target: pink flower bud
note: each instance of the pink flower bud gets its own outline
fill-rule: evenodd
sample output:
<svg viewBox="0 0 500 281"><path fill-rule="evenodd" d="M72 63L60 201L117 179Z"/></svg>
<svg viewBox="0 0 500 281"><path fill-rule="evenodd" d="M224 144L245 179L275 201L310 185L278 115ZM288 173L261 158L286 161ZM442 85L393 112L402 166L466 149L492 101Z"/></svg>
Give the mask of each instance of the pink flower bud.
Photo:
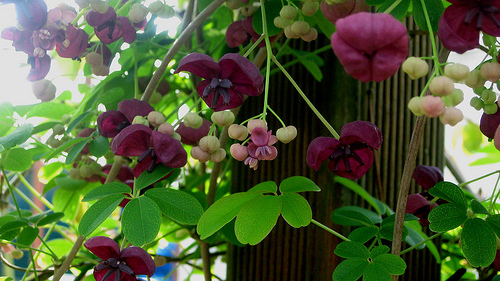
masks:
<svg viewBox="0 0 500 281"><path fill-rule="evenodd" d="M364 0L351 0L339 1L323 0L320 5L321 12L322 12L327 20L334 24L338 19L346 17L349 15L357 13L363 11L369 11L370 9Z"/></svg>
<svg viewBox="0 0 500 281"><path fill-rule="evenodd" d="M450 78L446 76L439 76L433 78L429 85L429 89L434 95L443 96L448 96L452 94L455 89L453 80Z"/></svg>
<svg viewBox="0 0 500 281"><path fill-rule="evenodd" d="M261 128L267 131L268 129L266 122L261 119L253 119L249 121L247 125L248 131L251 134L254 128Z"/></svg>
<svg viewBox="0 0 500 281"><path fill-rule="evenodd" d="M461 110L454 107L446 107L442 115L439 116L441 122L446 125L447 124L454 126L459 122L463 120L463 114Z"/></svg>
<svg viewBox="0 0 500 281"><path fill-rule="evenodd" d="M175 132L170 135L175 139L179 141L183 140L182 139L182 137L179 133Z"/></svg>
<svg viewBox="0 0 500 281"><path fill-rule="evenodd" d="M297 129L293 126L286 126L288 127L284 127L277 130L276 135L277 139L284 143L288 143L297 137Z"/></svg>
<svg viewBox="0 0 500 281"><path fill-rule="evenodd" d="M403 62L402 66L402 70L409 75L412 80L417 79L427 75L427 74L429 70L429 66L427 62L419 58L413 57L409 57Z"/></svg>
<svg viewBox="0 0 500 281"><path fill-rule="evenodd" d="M43 102L47 102L53 100L55 97L56 88L54 84L50 81L46 79L41 79L43 80L39 80L32 82L32 89L33 93L37 99L39 99Z"/></svg>
<svg viewBox="0 0 500 281"><path fill-rule="evenodd" d="M240 144L236 143L236 144L231 145L230 149L230 153L234 159L238 160L239 161L244 161L248 156L248 154L247 147L244 146Z"/></svg>
<svg viewBox="0 0 500 281"><path fill-rule="evenodd" d="M199 142L199 147L204 151L209 153L213 153L215 151L220 148L220 142L218 138L214 136L206 136L202 138L201 138Z"/></svg>
<svg viewBox="0 0 500 281"><path fill-rule="evenodd" d="M307 42L310 42L316 40L318 36L318 32L315 28L311 27L308 33L302 35L301 38L303 40Z"/></svg>
<svg viewBox="0 0 500 281"><path fill-rule="evenodd" d="M480 72L482 77L487 80L493 82L500 80L500 64L497 62L485 62L481 67Z"/></svg>
<svg viewBox="0 0 500 281"><path fill-rule="evenodd" d="M231 125L234 122L235 118L233 112L229 111L217 111L219 112L214 112L211 117L212 122L219 126L223 127Z"/></svg>
<svg viewBox="0 0 500 281"><path fill-rule="evenodd" d="M220 148L211 154L210 155L210 161L215 163L216 162L221 162L226 156L226 151L222 148Z"/></svg>
<svg viewBox="0 0 500 281"><path fill-rule="evenodd" d="M441 97L437 96L432 96L428 95L423 97L421 103L421 107L422 113L428 117L437 117L443 113L445 109L445 107Z"/></svg>
<svg viewBox="0 0 500 281"><path fill-rule="evenodd" d="M197 114L193 112L189 112L184 116L183 121L184 125L187 127L191 128L196 129L200 128L203 124L203 118L201 117Z"/></svg>
<svg viewBox="0 0 500 281"><path fill-rule="evenodd" d="M208 161L210 158L210 154L201 149L199 146L196 146L191 149L191 157L198 160L198 161L203 163Z"/></svg>
<svg viewBox="0 0 500 281"><path fill-rule="evenodd" d="M248 131L247 127L240 125L236 124L232 124L228 129L228 133L231 138L236 139L240 141L244 141L248 136Z"/></svg>
<svg viewBox="0 0 500 281"><path fill-rule="evenodd" d="M147 119L152 126L157 127L160 125L165 122L165 116L161 113L156 111L152 111L148 114Z"/></svg>
<svg viewBox="0 0 500 281"><path fill-rule="evenodd" d="M158 127L158 131L165 134L170 135L172 135L174 133L174 129L172 125L169 123L163 123Z"/></svg>
<svg viewBox="0 0 500 281"><path fill-rule="evenodd" d="M463 81L468 77L470 70L467 66L462 64L457 63L455 64L449 64L444 67L444 75L450 78L456 82Z"/></svg>

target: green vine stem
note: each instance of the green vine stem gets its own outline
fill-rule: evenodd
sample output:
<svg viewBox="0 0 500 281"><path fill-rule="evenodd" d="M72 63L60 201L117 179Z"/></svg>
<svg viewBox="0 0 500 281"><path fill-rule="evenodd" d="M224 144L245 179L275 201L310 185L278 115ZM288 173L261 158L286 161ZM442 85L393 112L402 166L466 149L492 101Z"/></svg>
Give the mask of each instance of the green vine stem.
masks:
<svg viewBox="0 0 500 281"><path fill-rule="evenodd" d="M83 236L78 236L77 240L76 240L74 245L68 255L59 268L55 270L54 274L53 281L59 281L69 268L71 264L79 250L82 244L83 244L84 238Z"/></svg>
<svg viewBox="0 0 500 281"><path fill-rule="evenodd" d="M416 244L411 247L408 248L402 251L401 251L400 255L402 255L422 245L431 240L440 236L447 232L439 232Z"/></svg>
<svg viewBox="0 0 500 281"><path fill-rule="evenodd" d="M474 179L469 181L458 184L459 187L463 187L469 184L483 179L496 174L500 174L500 170L497 170L493 172L487 174Z"/></svg>
<svg viewBox="0 0 500 281"><path fill-rule="evenodd" d="M349 241L351 240L342 235L334 230L319 222L313 219L312 218L311 223L312 223L316 225L330 233L340 238L345 241Z"/></svg>

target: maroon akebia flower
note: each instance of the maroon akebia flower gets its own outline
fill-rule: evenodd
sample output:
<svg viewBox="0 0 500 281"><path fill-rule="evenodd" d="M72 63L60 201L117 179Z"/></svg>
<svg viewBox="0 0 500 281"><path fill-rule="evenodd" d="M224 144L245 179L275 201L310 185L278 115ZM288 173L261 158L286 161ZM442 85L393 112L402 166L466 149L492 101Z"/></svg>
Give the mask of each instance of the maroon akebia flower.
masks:
<svg viewBox="0 0 500 281"><path fill-rule="evenodd" d="M182 122L176 130L176 131L181 137L181 143L188 145L195 146L196 146L198 142L202 137L207 136L209 132L212 125L212 122L209 121L203 118L203 122L202 126L196 129L189 127L185 126Z"/></svg>
<svg viewBox="0 0 500 281"><path fill-rule="evenodd" d="M444 181L443 173L442 172L439 168L434 166L418 165L415 169L412 175L413 179L426 190L428 190L433 187L439 182Z"/></svg>
<svg viewBox="0 0 500 281"><path fill-rule="evenodd" d="M379 82L384 80L395 74L408 55L408 41L407 30L405 26L391 15L383 13L375 13L359 12L336 21L336 32L332 34L331 41L332 47L335 54L348 74L357 79L363 82L367 82L372 81Z"/></svg>
<svg viewBox="0 0 500 281"><path fill-rule="evenodd" d="M141 124L134 124L125 128L115 137L111 143L111 150L115 155L126 156L139 156L138 162L133 170L136 178L146 170L150 172L160 163L171 168L179 168L184 166L187 162L187 153L180 142L169 135L158 132L153 130L149 127Z"/></svg>
<svg viewBox="0 0 500 281"><path fill-rule="evenodd" d="M147 102L134 99L130 99L128 100L124 100L119 103L117 110L109 110L105 112L100 114L97 119L98 130L101 135L106 137L113 138L122 130L128 126L132 125L133 119L137 116L146 116L155 109Z"/></svg>
<svg viewBox="0 0 500 281"><path fill-rule="evenodd" d="M486 34L497 37L500 36L500 0L472 0L468 1L460 0L448 0L452 5L446 8L440 19L438 33L439 38L443 45L450 50L459 53L464 53L465 51L473 49L479 46L479 34L481 30Z"/></svg>
<svg viewBox="0 0 500 281"><path fill-rule="evenodd" d="M313 140L310 144L307 151L307 162L310 167L318 171L322 162L328 159L330 160L328 167L336 175L352 179L357 179L363 176L369 169L373 162L373 154L372 149L378 150L382 142L382 133L374 124L366 121L354 121L343 126L341 130L339 139L327 137L319 137Z"/></svg>
<svg viewBox="0 0 500 281"><path fill-rule="evenodd" d="M93 11L89 11L86 17L87 23L94 28L95 33L102 43L106 44L110 44L122 38L124 42L129 43L133 43L136 38L136 30L128 18L123 16L117 16L117 15L113 7L109 7L106 13L102 14L98 12Z"/></svg>
<svg viewBox="0 0 500 281"><path fill-rule="evenodd" d="M93 276L98 281L133 281L137 280L137 275L146 275L150 277L153 275L156 269L154 262L150 255L143 249L139 247L131 246L125 248L120 251L120 247L113 239L102 236L95 236L87 240L84 245L88 250L104 261L95 266Z"/></svg>
<svg viewBox="0 0 500 281"><path fill-rule="evenodd" d="M28 0L26 1L14 1L18 21L21 26L26 30L33 31L38 29L42 27L46 23L47 19L47 7L46 3L42 0Z"/></svg>
<svg viewBox="0 0 500 281"><path fill-rule="evenodd" d="M430 222L428 220L428 215L432 209L438 206L438 203L429 204L432 203L421 194L409 194L408 196L406 209L404 213L412 214L420 218L419 222L424 226L428 226Z"/></svg>
<svg viewBox="0 0 500 281"><path fill-rule="evenodd" d="M226 42L230 48L238 47L251 39L254 43L259 39L261 35L256 32L253 27L253 17L246 17L246 18L234 22L230 24L226 32ZM258 45L258 47L265 47L265 42L263 39ZM273 36L269 38L271 41L276 37Z"/></svg>
<svg viewBox="0 0 500 281"><path fill-rule="evenodd" d="M500 249L498 249L496 253L496 254L493 264L496 270L500 271Z"/></svg>
<svg viewBox="0 0 500 281"><path fill-rule="evenodd" d="M500 125L500 107L497 102L497 108L498 106L497 112L494 114L489 114L483 113L480 122L480 129L483 134L490 139L494 139L495 135L495 133L499 127Z"/></svg>
<svg viewBox="0 0 500 281"><path fill-rule="evenodd" d="M45 78L48 73L50 69L51 63L51 58L47 55L40 58L41 57L31 57L31 55L28 59L28 64L32 65L30 71L27 77L27 80L32 82L35 81L40 80Z"/></svg>
<svg viewBox="0 0 500 281"><path fill-rule="evenodd" d="M349 15L357 13L362 11L367 12L370 10L370 7L367 5L365 0L347 0L341 3L330 5L324 0L321 1L320 7L321 11L327 20L334 24L338 19L343 18Z"/></svg>
<svg viewBox="0 0 500 281"><path fill-rule="evenodd" d="M250 141L247 147L248 157L244 160L244 164L256 170L258 166L258 161L262 161L267 160L267 161L274 160L277 156L278 152L275 146L273 146L278 140L276 136L272 135L272 131L267 131L263 128L259 127L255 127L251 132Z"/></svg>
<svg viewBox="0 0 500 281"><path fill-rule="evenodd" d="M59 56L66 58L78 58L82 53L86 51L88 44L88 34L82 29L74 27L72 24L69 24L66 29L66 38L64 41L56 43L56 50Z"/></svg>
<svg viewBox="0 0 500 281"><path fill-rule="evenodd" d="M258 68L249 60L237 53L229 53L225 55L216 63L210 56L199 53L191 53L182 59L175 73L182 71L187 71L192 73L205 79L199 83L196 87L198 93L209 107L215 111L219 111L239 107L245 99L245 95L252 96L257 96L261 94L264 88L264 79Z"/></svg>

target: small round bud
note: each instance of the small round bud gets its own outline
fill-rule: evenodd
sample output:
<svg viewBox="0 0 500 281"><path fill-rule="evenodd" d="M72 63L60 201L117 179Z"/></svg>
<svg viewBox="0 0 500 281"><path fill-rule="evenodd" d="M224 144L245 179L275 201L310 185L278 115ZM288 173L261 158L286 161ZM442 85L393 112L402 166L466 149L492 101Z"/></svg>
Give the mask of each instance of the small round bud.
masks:
<svg viewBox="0 0 500 281"><path fill-rule="evenodd" d="M299 21L295 21L291 26L291 31L296 34L301 36L309 32L310 28L310 26L307 22L298 20Z"/></svg>
<svg viewBox="0 0 500 281"><path fill-rule="evenodd" d="M147 117L148 122L155 127L157 127L165 122L165 117L161 112L153 111L149 113Z"/></svg>
<svg viewBox="0 0 500 281"><path fill-rule="evenodd" d="M33 93L37 99L39 99L43 102L47 102L53 100L55 97L56 88L54 84L50 81L46 79L43 79L32 82L32 89Z"/></svg>
<svg viewBox="0 0 500 281"><path fill-rule="evenodd" d="M301 36L301 39L307 42L310 42L316 40L318 36L318 33L316 29L314 28L310 28L309 32Z"/></svg>
<svg viewBox="0 0 500 281"><path fill-rule="evenodd" d="M491 104L496 102L497 98L496 94L494 91L487 89L486 89L482 91L481 96L481 97L484 102L484 104Z"/></svg>
<svg viewBox="0 0 500 281"><path fill-rule="evenodd" d="M91 66L91 71L94 75L99 76L106 76L108 75L110 70L109 67L110 66L102 65L98 65L100 66L92 67Z"/></svg>
<svg viewBox="0 0 500 281"><path fill-rule="evenodd" d="M197 114L193 112L189 112L184 116L183 121L184 125L191 128L196 129L200 128L203 124L203 118L201 117Z"/></svg>
<svg viewBox="0 0 500 281"><path fill-rule="evenodd" d="M219 148L214 152L210 154L210 161L216 163L216 162L220 162L225 159L226 155L226 151L222 148Z"/></svg>
<svg viewBox="0 0 500 281"><path fill-rule="evenodd" d="M199 147L204 151L209 153L213 153L215 151L220 148L220 142L218 138L214 136L206 136L202 138L201 138L199 142Z"/></svg>
<svg viewBox="0 0 500 281"><path fill-rule="evenodd" d="M54 139L54 135L51 135L47 140L47 144L53 148L57 148L61 146L62 145L62 141L55 138Z"/></svg>
<svg viewBox="0 0 500 281"><path fill-rule="evenodd" d="M64 124L69 124L69 123L71 120L71 116L66 114L64 114L61 118L61 122Z"/></svg>
<svg viewBox="0 0 500 281"><path fill-rule="evenodd" d="M90 1L88 0L75 0L75 2L80 8L81 9L82 9L88 6L89 4L90 6Z"/></svg>
<svg viewBox="0 0 500 281"><path fill-rule="evenodd" d="M443 113L445 109L445 107L441 97L437 96L432 96L428 95L423 97L421 103L421 107L422 113L428 117L437 117Z"/></svg>
<svg viewBox="0 0 500 281"><path fill-rule="evenodd" d="M182 138L180 134L176 132L174 132L171 136L175 139L179 141L181 141Z"/></svg>
<svg viewBox="0 0 500 281"><path fill-rule="evenodd" d="M481 76L485 79L489 81L494 82L498 81L500 78L500 64L497 62L487 62L482 65L480 70Z"/></svg>
<svg viewBox="0 0 500 281"><path fill-rule="evenodd" d="M421 107L422 97L418 96L411 98L408 104L408 107L413 114L417 116L422 116L423 114Z"/></svg>
<svg viewBox="0 0 500 281"><path fill-rule="evenodd" d="M158 131L164 134L171 135L175 132L174 127L169 123L163 123L158 127Z"/></svg>
<svg viewBox="0 0 500 281"><path fill-rule="evenodd" d="M448 77L444 76L439 76L433 78L429 85L429 89L434 95L443 96L447 96L452 94L455 89L453 80Z"/></svg>
<svg viewBox="0 0 500 281"><path fill-rule="evenodd" d="M451 95L444 97L442 97L443 101L445 104L445 106L456 106L461 103L464 99L464 95L463 91L459 89L455 89L453 93Z"/></svg>
<svg viewBox="0 0 500 281"><path fill-rule="evenodd" d="M286 20L294 20L297 16L297 9L294 7L290 5L284 5L280 11L280 16Z"/></svg>
<svg viewBox="0 0 500 281"><path fill-rule="evenodd" d="M78 168L73 168L69 170L69 176L71 179L75 179L78 180L82 179L82 178L80 174L80 169Z"/></svg>
<svg viewBox="0 0 500 281"><path fill-rule="evenodd" d="M141 124L149 127L149 123L147 119L145 117L139 116L135 116L132 122L132 124Z"/></svg>
<svg viewBox="0 0 500 281"><path fill-rule="evenodd" d="M161 1L159 0L152 3L148 6L148 9L151 14L157 15L163 12L165 4Z"/></svg>
<svg viewBox="0 0 500 281"><path fill-rule="evenodd" d="M88 178L92 176L94 174L90 165L81 165L80 170L79 168L80 176L83 178Z"/></svg>
<svg viewBox="0 0 500 281"><path fill-rule="evenodd" d="M278 129L276 132L276 135L277 139L284 143L288 143L295 139L297 135L297 129L293 126L289 126Z"/></svg>
<svg viewBox="0 0 500 281"><path fill-rule="evenodd" d="M90 4L92 12L93 11L96 12L103 14L106 13L109 7L109 3L108 5L107 1L98 1L92 2L92 0Z"/></svg>
<svg viewBox="0 0 500 281"><path fill-rule="evenodd" d="M103 60L102 55L95 52L89 52L85 57L86 62L92 67L97 67L103 65Z"/></svg>
<svg viewBox="0 0 500 281"><path fill-rule="evenodd" d="M17 249L10 252L11 257L16 260L18 260L24 257L24 252L21 250Z"/></svg>
<svg viewBox="0 0 500 281"><path fill-rule="evenodd" d="M149 101L151 104L155 104L161 101L162 100L162 96L161 94L157 92L153 92L149 100Z"/></svg>
<svg viewBox="0 0 500 281"><path fill-rule="evenodd" d="M242 0L227 0L226 2L226 6L230 9L235 10L243 6L243 4L244 4Z"/></svg>
<svg viewBox="0 0 500 281"><path fill-rule="evenodd" d="M99 163L95 162L93 162L89 164L90 168L91 168L92 172L94 175L100 173L102 171L102 167Z"/></svg>
<svg viewBox="0 0 500 281"><path fill-rule="evenodd" d="M465 82L466 85L471 88L479 88L484 86L484 83L487 81L481 75L481 74L480 70L476 69L475 69L470 72Z"/></svg>
<svg viewBox="0 0 500 281"><path fill-rule="evenodd" d="M318 10L320 6L319 2L315 1L311 1L313 2L305 2L302 7L301 9L302 13L306 16L313 16Z"/></svg>
<svg viewBox="0 0 500 281"><path fill-rule="evenodd" d="M253 4L248 4L241 7L241 14L246 17L251 17L257 11L257 7L253 6Z"/></svg>
<svg viewBox="0 0 500 281"><path fill-rule="evenodd" d="M148 8L143 5L139 3L134 3L136 4L133 4L128 14L129 19L134 23L139 23L143 21L145 19L149 12Z"/></svg>
<svg viewBox="0 0 500 281"><path fill-rule="evenodd" d="M450 78L454 81L456 82L463 81L468 77L470 70L468 66L461 64L458 63L454 64L449 64L444 67L444 75Z"/></svg>
<svg viewBox="0 0 500 281"><path fill-rule="evenodd" d="M283 29L287 26L291 25L294 22L292 21L288 21L283 18L280 16L276 17L275 17L273 22L276 27L283 28Z"/></svg>
<svg viewBox="0 0 500 281"><path fill-rule="evenodd" d="M155 267L159 267L163 266L167 264L167 260L166 257L158 255L155 255L154 260Z"/></svg>
<svg viewBox="0 0 500 281"><path fill-rule="evenodd" d="M409 57L403 62L402 66L402 70L409 75L412 80L417 79L427 75L427 74L429 70L429 66L427 62L419 58L413 57Z"/></svg>
<svg viewBox="0 0 500 281"><path fill-rule="evenodd" d="M239 161L244 161L248 156L248 154L247 147L244 146L240 144L236 143L236 144L231 145L230 149L230 153L233 158Z"/></svg>
<svg viewBox="0 0 500 281"><path fill-rule="evenodd" d="M198 146L196 146L191 149L191 157L203 163L208 161L210 158L210 153L207 152L203 150Z"/></svg>
<svg viewBox="0 0 500 281"><path fill-rule="evenodd" d="M479 111L480 110L484 107L484 103L482 99L478 97L473 97L470 102L470 105L475 109Z"/></svg>
<svg viewBox="0 0 500 281"><path fill-rule="evenodd" d="M214 112L211 117L212 122L219 126L223 127L231 125L234 122L235 118L234 113L230 111L217 111L219 112Z"/></svg>
<svg viewBox="0 0 500 281"><path fill-rule="evenodd" d="M253 129L258 127L263 129L266 131L268 131L268 128L266 122L261 119L252 119L251 121L250 119L247 125L248 131L251 134L253 130Z"/></svg>
<svg viewBox="0 0 500 281"><path fill-rule="evenodd" d="M51 129L53 130L53 134L56 135L63 135L65 133L65 129L63 125L59 124L57 124Z"/></svg>
<svg viewBox="0 0 500 281"><path fill-rule="evenodd" d="M244 141L248 136L248 131L247 127L240 125L236 124L232 124L228 129L228 133L231 138L236 139L240 141Z"/></svg>
<svg viewBox="0 0 500 281"><path fill-rule="evenodd" d="M297 39L301 37L300 35L294 33L291 29L291 25L289 25L284 28L284 33L287 38L292 39Z"/></svg>
<svg viewBox="0 0 500 281"><path fill-rule="evenodd" d="M446 107L442 115L439 116L441 122L446 125L447 124L451 126L455 126L458 122L462 121L464 116L461 110L454 107Z"/></svg>
<svg viewBox="0 0 500 281"><path fill-rule="evenodd" d="M484 108L483 106L484 112L486 114L495 114L497 112L498 108L498 106L494 103L492 104L484 104Z"/></svg>

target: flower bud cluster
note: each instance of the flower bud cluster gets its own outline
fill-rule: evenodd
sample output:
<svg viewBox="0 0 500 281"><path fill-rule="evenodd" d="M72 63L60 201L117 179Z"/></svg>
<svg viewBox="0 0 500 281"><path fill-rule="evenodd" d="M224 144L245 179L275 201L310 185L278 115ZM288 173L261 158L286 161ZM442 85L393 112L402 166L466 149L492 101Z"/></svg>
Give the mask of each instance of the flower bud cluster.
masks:
<svg viewBox="0 0 500 281"><path fill-rule="evenodd" d="M469 78L466 80L466 84L470 87L473 88L474 92L478 96L471 98L470 105L477 110L483 109L485 114L495 114L498 108L496 103L499 98L497 97L497 93L492 90L492 88L488 89L484 86L485 82L488 81L495 83L497 83L497 89L500 78L500 64L497 62L491 62L486 62L481 65L480 69L476 69L470 72Z"/></svg>
<svg viewBox="0 0 500 281"><path fill-rule="evenodd" d="M191 156L201 162L204 163L208 161L215 162L221 162L226 156L226 151L220 147L220 142L218 138L214 136L209 135L201 138L199 142L199 146L196 146L191 149Z"/></svg>
<svg viewBox="0 0 500 281"><path fill-rule="evenodd" d="M300 38L306 42L310 42L316 39L318 35L317 30L309 25L310 24L305 21L301 19L305 16L312 16L318 11L320 6L319 2L313 0L311 2L310 0L304 2L301 9L299 9L291 5L284 5L280 11L280 16L274 18L274 26L284 29L284 33L286 37L292 39L296 39Z"/></svg>
<svg viewBox="0 0 500 281"><path fill-rule="evenodd" d="M84 180L93 182L98 180L100 179L100 175L102 171L102 166L93 160L89 159L91 158L87 158L82 161L84 163L78 166L75 163L75 166L71 169L69 170L69 174L70 178L78 180Z"/></svg>
<svg viewBox="0 0 500 281"><path fill-rule="evenodd" d="M163 3L163 1L158 0L158 1L151 3L148 7L150 13L157 16L161 18L167 19L172 17L176 14L173 8Z"/></svg>

